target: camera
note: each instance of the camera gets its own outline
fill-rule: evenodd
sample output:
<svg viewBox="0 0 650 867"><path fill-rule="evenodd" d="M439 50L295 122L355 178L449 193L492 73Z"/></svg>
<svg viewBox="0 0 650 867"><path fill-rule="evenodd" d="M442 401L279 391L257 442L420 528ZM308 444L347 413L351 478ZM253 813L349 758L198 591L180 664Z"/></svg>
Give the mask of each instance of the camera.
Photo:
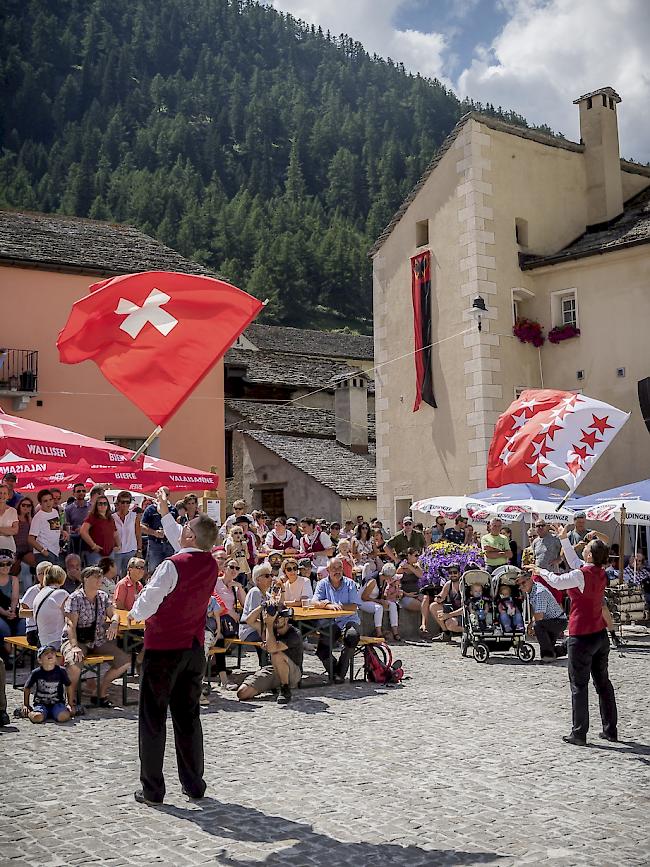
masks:
<svg viewBox="0 0 650 867"><path fill-rule="evenodd" d="M267 614L273 616L288 618L293 616L294 612L294 608L289 608L283 607L272 601L262 601L261 606L263 614Z"/></svg>

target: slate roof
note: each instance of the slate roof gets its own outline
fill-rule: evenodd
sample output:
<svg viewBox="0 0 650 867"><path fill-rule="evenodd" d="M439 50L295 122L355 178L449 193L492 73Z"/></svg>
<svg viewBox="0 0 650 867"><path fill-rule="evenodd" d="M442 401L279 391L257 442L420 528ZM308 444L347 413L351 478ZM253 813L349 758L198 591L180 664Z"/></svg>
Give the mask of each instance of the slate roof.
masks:
<svg viewBox="0 0 650 867"><path fill-rule="evenodd" d="M580 153L584 151L584 145L559 136L555 136L536 130L516 125L475 111L471 111L462 116L435 154L421 177L407 196L370 249L368 254L371 258L380 249L384 242L390 235L445 154L450 148L467 122L473 120L489 128L552 147L559 148ZM650 176L650 168L627 160L621 160L621 169L629 172Z"/></svg>
<svg viewBox="0 0 650 867"><path fill-rule="evenodd" d="M259 443L342 497L354 498L359 497L376 498L376 472L374 454L360 455L350 451L333 440L327 440L305 437L297 437L256 430L249 430L244 434Z"/></svg>
<svg viewBox="0 0 650 867"><path fill-rule="evenodd" d="M224 359L226 366L231 365L244 366L248 369L245 378L250 383L285 385L297 388L317 389L326 386L333 387L332 379L340 374L351 373L356 369L341 360L303 355L287 352L255 351L231 348L226 354ZM369 382L369 391L374 390L374 384Z"/></svg>
<svg viewBox="0 0 650 867"><path fill-rule="evenodd" d="M520 262L522 270L529 270L566 261L597 255L638 245L650 243L650 186L626 203L623 213L604 227L586 232L566 247L554 254L539 257L533 256L522 256Z"/></svg>
<svg viewBox="0 0 650 867"><path fill-rule="evenodd" d="M209 276L217 276L201 265L192 262L158 241L130 226L61 215L8 210L0 210L0 261L9 261L54 270L79 270L85 272L111 275L149 270L169 270Z"/></svg>
<svg viewBox="0 0 650 867"><path fill-rule="evenodd" d="M249 430L248 425L271 432L335 439L336 433L335 412L329 409L305 407L299 404L265 404L252 401L226 399L226 409L239 416L246 426L245 430ZM368 435L371 440L375 440L375 424L374 415L368 415Z"/></svg>
<svg viewBox="0 0 650 867"><path fill-rule="evenodd" d="M288 327L251 324L243 334L260 350L265 351L300 353L321 356L355 359L373 359L373 337L336 331L328 332Z"/></svg>

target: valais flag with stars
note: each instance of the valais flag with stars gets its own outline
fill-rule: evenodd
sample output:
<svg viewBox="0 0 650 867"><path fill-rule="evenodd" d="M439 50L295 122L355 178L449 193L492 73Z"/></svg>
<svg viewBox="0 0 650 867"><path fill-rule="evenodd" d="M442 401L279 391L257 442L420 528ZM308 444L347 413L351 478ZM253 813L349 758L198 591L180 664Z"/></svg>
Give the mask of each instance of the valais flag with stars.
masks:
<svg viewBox="0 0 650 867"><path fill-rule="evenodd" d="M560 480L565 482L571 493L575 490L627 420L629 414L585 395L555 390L526 390L498 419L489 451L487 469L487 487L498 487L510 483L528 483L549 484Z"/></svg>
<svg viewBox="0 0 650 867"><path fill-rule="evenodd" d="M92 285L88 295L74 303L66 325L60 333L57 342L61 362L71 364L91 360L96 363L106 378L157 425L163 426L264 306L260 301L226 282L213 278L172 272L153 271L120 276Z"/></svg>

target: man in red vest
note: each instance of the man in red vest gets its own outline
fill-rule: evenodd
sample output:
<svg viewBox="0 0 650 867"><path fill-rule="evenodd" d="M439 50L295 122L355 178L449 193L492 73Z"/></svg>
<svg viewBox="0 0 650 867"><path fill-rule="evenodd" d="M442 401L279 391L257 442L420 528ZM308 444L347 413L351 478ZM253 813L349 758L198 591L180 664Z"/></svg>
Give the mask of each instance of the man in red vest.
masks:
<svg viewBox="0 0 650 867"><path fill-rule="evenodd" d="M562 738L566 743L585 746L589 723L588 686L591 675L598 695L603 728L599 737L609 741L617 741L617 708L614 691L608 673L609 639L607 628L610 619L604 601L604 593L608 582L604 567L608 562L609 548L602 540L597 538L587 544L583 550L584 561L578 557L568 538L568 528L557 526L563 553L572 571L561 575L555 575L536 566L525 567L536 575L540 576L554 588L567 590L571 603L569 619L568 668L572 697L572 733Z"/></svg>
<svg viewBox="0 0 650 867"><path fill-rule="evenodd" d="M142 790L135 792L136 801L150 805L162 804L165 793L163 770L167 712L169 707L173 723L179 777L183 793L193 799L203 798L205 792L203 739L199 705L205 660L203 648L207 606L217 580L217 565L210 552L217 539L218 531L216 523L206 515L200 514L182 528L180 550L159 565L129 613L132 620L145 620L144 653L140 679L139 725L139 747Z"/></svg>

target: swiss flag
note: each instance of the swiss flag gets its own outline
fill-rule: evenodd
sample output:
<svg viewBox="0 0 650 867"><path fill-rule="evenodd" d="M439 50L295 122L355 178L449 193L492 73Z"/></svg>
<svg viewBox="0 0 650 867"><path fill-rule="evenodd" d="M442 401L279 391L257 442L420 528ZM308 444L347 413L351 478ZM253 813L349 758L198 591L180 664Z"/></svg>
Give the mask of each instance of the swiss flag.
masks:
<svg viewBox="0 0 650 867"><path fill-rule="evenodd" d="M549 484L558 480L564 481L572 493L630 416L626 413L607 404L581 394L554 390L527 390L498 418L489 452L487 468L487 487L499 487L506 484L531 482Z"/></svg>
<svg viewBox="0 0 650 867"><path fill-rule="evenodd" d="M241 333L259 313L264 305L252 296L225 282L208 277L154 271L120 276L92 285L89 294L74 304L67 322L57 341L61 362L71 364L87 360L94 361L108 380L135 404L157 425L163 426Z"/></svg>

